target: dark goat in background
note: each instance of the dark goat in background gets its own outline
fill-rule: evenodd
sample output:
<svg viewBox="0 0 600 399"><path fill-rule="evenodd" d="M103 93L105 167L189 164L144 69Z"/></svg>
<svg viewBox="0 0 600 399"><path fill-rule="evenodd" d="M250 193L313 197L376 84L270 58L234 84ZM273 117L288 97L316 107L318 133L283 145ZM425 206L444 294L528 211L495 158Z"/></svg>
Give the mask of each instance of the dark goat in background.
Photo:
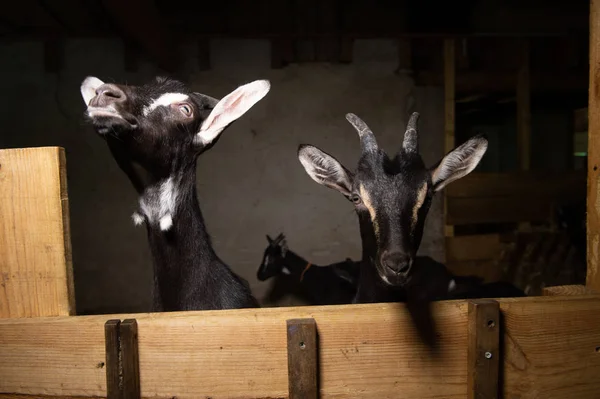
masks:
<svg viewBox="0 0 600 399"><path fill-rule="evenodd" d="M139 195L139 210L133 217L136 224L145 224L154 263L153 311L166 311L258 307L258 303L251 293L248 283L237 275L216 255L205 227L196 192L196 157L216 144L222 132L268 93L270 86L268 81L260 80L241 86L220 100L193 91L181 82L166 78L158 78L142 86L107 84L94 77L87 77L81 85L81 93L87 107L86 114L97 132L106 142L118 165L128 176Z"/></svg>
<svg viewBox="0 0 600 399"><path fill-rule="evenodd" d="M274 281L267 296L268 303L277 302L287 295L295 296L311 305L344 304L351 303L356 291L359 268L359 263L347 258L345 261L325 266L314 265L288 249L285 237L282 232L274 239L267 235L268 245L264 252L263 259L257 274L257 279L263 282L273 277Z"/></svg>

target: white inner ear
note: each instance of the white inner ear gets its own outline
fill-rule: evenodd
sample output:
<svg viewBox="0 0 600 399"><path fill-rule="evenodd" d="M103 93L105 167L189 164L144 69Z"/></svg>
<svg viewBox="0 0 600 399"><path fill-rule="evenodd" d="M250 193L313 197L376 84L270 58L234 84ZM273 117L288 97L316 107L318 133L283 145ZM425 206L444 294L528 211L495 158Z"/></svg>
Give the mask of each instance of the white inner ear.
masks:
<svg viewBox="0 0 600 399"><path fill-rule="evenodd" d="M332 157L324 153L315 147L309 146L300 150L298 157L305 170L310 177L319 184L326 185L344 192L348 192L352 189L347 186L348 182L348 176L342 165Z"/></svg>
<svg viewBox="0 0 600 399"><path fill-rule="evenodd" d="M435 191L439 191L451 182L463 177L468 174L476 167L486 151L488 144L486 140L480 139L471 139L470 141L462 145L446 155L438 166L433 172L432 177L432 181Z"/></svg>
<svg viewBox="0 0 600 399"><path fill-rule="evenodd" d="M258 80L239 87L219 101L212 111L203 123L197 135L197 141L199 144L206 145L210 143L230 124L239 118L266 95L270 89L270 84L268 80Z"/></svg>
<svg viewBox="0 0 600 399"><path fill-rule="evenodd" d="M81 85L80 89L82 97L86 105L88 105L92 98L96 96L96 92L97 88L104 84L104 82L97 78L92 76L87 76L84 80Z"/></svg>

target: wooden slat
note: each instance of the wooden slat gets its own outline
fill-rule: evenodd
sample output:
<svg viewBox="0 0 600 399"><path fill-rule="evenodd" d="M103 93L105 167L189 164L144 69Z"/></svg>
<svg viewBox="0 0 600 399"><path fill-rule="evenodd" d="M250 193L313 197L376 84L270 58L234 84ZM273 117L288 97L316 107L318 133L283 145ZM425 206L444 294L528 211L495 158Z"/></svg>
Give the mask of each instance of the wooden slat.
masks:
<svg viewBox="0 0 600 399"><path fill-rule="evenodd" d="M403 398L465 398L467 394L467 301L450 301L433 303L432 312L439 334L439 352L434 357L420 341L405 306L398 304L380 304L260 309L152 314L118 315L123 318L137 318L139 329L140 376L143 397L175 397L179 399L211 397L240 397L249 398L286 397L288 390L286 320L294 318L314 318L319 328L321 398L393 398L401 392ZM600 336L600 295L582 297L534 297L498 300L504 317L504 397L559 398L593 398L600 390L600 358L596 350ZM104 360L103 325L112 315L25 319L3 319L0 324L0 392L81 396L103 396L106 388L104 370L98 366Z"/></svg>
<svg viewBox="0 0 600 399"><path fill-rule="evenodd" d="M500 348L500 315L498 302L493 300L477 300L469 302L468 313L469 320L468 325L468 337L467 356L468 366L467 391L469 399L497 399L499 391L499 366L501 357Z"/></svg>
<svg viewBox="0 0 600 399"><path fill-rule="evenodd" d="M287 339L289 399L318 399L318 354L317 327L314 319L309 318L307 319L297 319L287 320Z"/></svg>
<svg viewBox="0 0 600 399"><path fill-rule="evenodd" d="M447 223L455 225L459 225L483 223L513 223L525 221L532 222L541 222L549 220L553 217L556 204L552 199L541 197L521 199L514 197L491 197L489 198L449 198L447 202L448 212Z"/></svg>
<svg viewBox="0 0 600 399"><path fill-rule="evenodd" d="M120 326L121 322L117 319L109 320L105 323L105 358L106 360L104 366L106 370L106 395L108 399L123 399L121 387L121 366L119 358L120 352Z"/></svg>
<svg viewBox="0 0 600 399"><path fill-rule="evenodd" d="M503 317L503 359L503 398L586 399L596 398L600 389L600 357L597 349L600 345L600 296L588 297L546 297L499 300Z"/></svg>
<svg viewBox="0 0 600 399"><path fill-rule="evenodd" d="M408 312L404 306L397 304L382 304L234 310L153 314L118 315L119 318L136 318L138 325L141 387L143 396L169 398L242 397L246 398L287 397L288 390L286 319L314 318L319 328L319 362L321 398L355 398L392 397L401 391L404 398L413 399L447 398L457 399L466 397L466 301L433 304L432 313L441 334L438 357L432 357L414 329ZM104 361L103 324L114 315L33 319L7 319L0 322L0 392L103 396L106 391L106 377L97 364Z"/></svg>
<svg viewBox="0 0 600 399"><path fill-rule="evenodd" d="M587 271L586 286L600 292L600 0L590 0L590 55L588 125L588 180L587 203Z"/></svg>
<svg viewBox="0 0 600 399"><path fill-rule="evenodd" d="M448 237L446 239L446 262L470 261L479 260L489 260L497 258L503 246L501 242L499 234L487 234L483 235L475 235Z"/></svg>
<svg viewBox="0 0 600 399"><path fill-rule="evenodd" d="M593 295L594 291L584 285L562 285L564 286L559 286L545 287L543 290L543 296L568 296L589 295Z"/></svg>
<svg viewBox="0 0 600 399"><path fill-rule="evenodd" d="M539 196L550 196L555 197L562 194L573 198L585 196L585 175L580 172L549 173L545 172L518 172L516 173L472 173L452 183L445 188L447 196L455 198L476 197L496 197L519 196L523 198L540 192Z"/></svg>
<svg viewBox="0 0 600 399"><path fill-rule="evenodd" d="M123 399L137 399L141 398L140 387L139 359L138 346L138 334L137 321L134 319L127 319L120 323L120 354L123 379L122 389L123 395Z"/></svg>
<svg viewBox="0 0 600 399"><path fill-rule="evenodd" d="M54 147L0 150L0 318L28 317L70 315L75 311L66 174L66 162L63 148Z"/></svg>

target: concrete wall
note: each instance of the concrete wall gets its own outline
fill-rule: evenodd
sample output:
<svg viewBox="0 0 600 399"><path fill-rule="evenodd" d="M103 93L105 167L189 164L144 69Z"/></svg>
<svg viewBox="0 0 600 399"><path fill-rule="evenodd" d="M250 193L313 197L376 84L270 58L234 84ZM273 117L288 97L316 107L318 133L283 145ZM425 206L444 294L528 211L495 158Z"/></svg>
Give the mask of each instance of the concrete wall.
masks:
<svg viewBox="0 0 600 399"><path fill-rule="evenodd" d="M312 143L334 154L351 169L355 166L359 153L358 135L344 117L347 112L355 112L372 127L382 147L391 152L399 149L409 110L418 110L422 116L420 124L420 145L427 165L435 162L443 155L443 94L441 88L415 88L410 78L395 74L397 53L393 41L357 42L355 46L355 62L350 65L311 64L290 66L280 70L270 70L270 50L267 41L216 41L211 44L212 71L197 72L194 47L190 48L183 75L194 89L219 98L243 83L258 78L269 78L273 84L269 95L228 130L214 148L200 157L198 164L198 189L203 213L217 252L237 272L248 279L257 297L262 297L269 285L256 281L255 274L267 242L264 235L286 232L290 247L316 264L327 264L347 257L358 258L360 254L358 224L352 206L336 192L315 184L305 173L294 154L299 143ZM78 40L67 42L64 69L57 75L43 72L42 44L29 42L1 45L0 70L4 78L0 83L1 120L0 147L64 146L67 154L73 252L78 312L143 311L149 309L152 272L145 230L133 226L130 216L137 203L134 191L111 157L105 145L83 121L84 106L79 93L80 82L86 75L95 75L106 81L140 83L159 73L149 64L143 62L135 75L124 72L122 44L118 41ZM443 238L440 196L431 208L421 251L441 259Z"/></svg>

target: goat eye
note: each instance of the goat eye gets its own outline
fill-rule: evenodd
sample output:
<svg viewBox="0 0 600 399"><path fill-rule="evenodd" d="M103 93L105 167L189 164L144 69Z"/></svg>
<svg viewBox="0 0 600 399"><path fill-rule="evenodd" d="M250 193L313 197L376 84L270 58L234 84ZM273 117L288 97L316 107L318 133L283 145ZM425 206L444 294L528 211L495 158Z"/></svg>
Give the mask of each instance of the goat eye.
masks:
<svg viewBox="0 0 600 399"><path fill-rule="evenodd" d="M190 106L186 104L183 104L179 106L180 111L186 116L191 116L192 112L192 110Z"/></svg>
<svg viewBox="0 0 600 399"><path fill-rule="evenodd" d="M359 204L361 202L361 198L357 195L355 194L351 196L350 199L354 204Z"/></svg>

